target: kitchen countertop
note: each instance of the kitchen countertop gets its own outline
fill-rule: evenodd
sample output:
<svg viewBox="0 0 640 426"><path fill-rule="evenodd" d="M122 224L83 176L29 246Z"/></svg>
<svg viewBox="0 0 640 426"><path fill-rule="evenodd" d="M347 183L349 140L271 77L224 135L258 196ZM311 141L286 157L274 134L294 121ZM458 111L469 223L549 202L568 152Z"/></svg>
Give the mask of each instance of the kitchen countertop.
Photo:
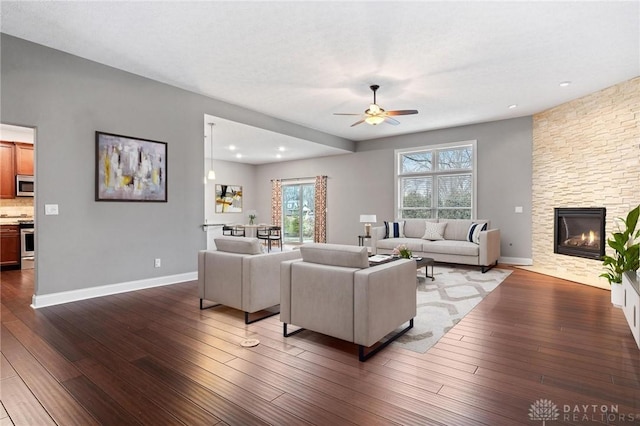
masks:
<svg viewBox="0 0 640 426"><path fill-rule="evenodd" d="M33 221L33 217L25 216L0 216L0 225L17 225L21 222L29 221Z"/></svg>

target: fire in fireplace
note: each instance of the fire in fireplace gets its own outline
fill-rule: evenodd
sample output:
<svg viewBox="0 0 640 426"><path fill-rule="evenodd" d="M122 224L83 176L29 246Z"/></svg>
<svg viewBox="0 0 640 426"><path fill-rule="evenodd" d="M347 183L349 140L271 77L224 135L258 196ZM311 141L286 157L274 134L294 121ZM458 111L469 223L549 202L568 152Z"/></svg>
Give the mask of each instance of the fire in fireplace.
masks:
<svg viewBox="0 0 640 426"><path fill-rule="evenodd" d="M554 253L600 260L605 253L605 228L606 208L555 208L554 223L555 232L554 245Z"/></svg>

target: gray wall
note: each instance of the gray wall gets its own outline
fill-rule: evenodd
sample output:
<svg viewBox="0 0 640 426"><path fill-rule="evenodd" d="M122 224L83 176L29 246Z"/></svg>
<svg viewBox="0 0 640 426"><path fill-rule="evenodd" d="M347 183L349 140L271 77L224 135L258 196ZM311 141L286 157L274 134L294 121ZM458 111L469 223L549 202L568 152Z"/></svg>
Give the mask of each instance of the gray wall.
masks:
<svg viewBox="0 0 640 426"><path fill-rule="evenodd" d="M37 266L36 294L40 295L197 271L196 251L205 247L206 234L201 230L204 214L203 178L204 174L203 134L205 113L352 151L354 143L134 75L3 34L1 38L1 122L37 128L36 149L36 198L35 202ZM94 202L95 135L96 130L168 142L168 203ZM59 204L59 216L44 216L44 204ZM162 258L162 268L154 269L153 258Z"/></svg>
<svg viewBox="0 0 640 426"><path fill-rule="evenodd" d="M219 165L230 180L236 172L246 187L257 191L247 199L264 219L270 210L270 179L305 177L321 174L328 176L328 241L354 244L363 227L358 220L361 213L376 213L380 221L393 216L393 150L397 148L472 139L478 139L479 205L478 215L489 219L503 231L503 256L531 258L531 118L523 118L357 143L289 123L2 34L1 39L1 122L37 128L36 151L36 198L35 202L37 263L36 294L41 295L196 271L196 251L206 246L206 235L200 228L204 218L204 160L203 143L204 113L300 138L349 150L358 152L341 156L256 166L254 178L246 177L247 166ZM168 142L168 203L94 202L95 135L96 130ZM44 216L44 204L59 204L60 216ZM526 213L517 215L512 211L515 205L523 205ZM153 258L162 258L162 268L153 268Z"/></svg>
<svg viewBox="0 0 640 426"><path fill-rule="evenodd" d="M477 140L478 218L490 219L493 227L501 228L502 244L502 257L531 259L531 187L532 165L532 117L519 118L381 139L358 142L357 153L315 159L259 166L257 174L258 201L261 211L270 205L269 180L276 178L293 178L320 175L328 175L327 242L351 244L357 243L357 235L363 234L363 225L359 223L359 214L371 213L377 215L378 225L394 217L394 149L471 140ZM523 206L523 214L515 214L515 206Z"/></svg>
<svg viewBox="0 0 640 426"><path fill-rule="evenodd" d="M213 224L248 223L248 210L257 210L257 199L258 189L256 185L256 166L238 163L218 160L214 160L214 169L216 173L216 179L213 181L206 180L204 197L205 205L205 217L208 223ZM242 186L243 194L242 205L243 203L243 211L238 213L215 213L215 184L220 184L237 185ZM214 238L222 235L222 229L219 225L214 227L207 227L207 249L215 249ZM210 161L206 160L206 168L208 171Z"/></svg>

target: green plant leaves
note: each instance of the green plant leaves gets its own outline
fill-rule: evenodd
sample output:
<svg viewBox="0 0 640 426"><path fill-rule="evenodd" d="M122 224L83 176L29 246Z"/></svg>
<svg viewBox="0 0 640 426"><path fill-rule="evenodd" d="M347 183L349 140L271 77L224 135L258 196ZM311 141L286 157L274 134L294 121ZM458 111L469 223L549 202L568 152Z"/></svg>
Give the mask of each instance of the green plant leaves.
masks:
<svg viewBox="0 0 640 426"><path fill-rule="evenodd" d="M628 213L626 219L618 218L626 227L620 232L614 232L608 240L607 238L607 243L615 252L614 256L604 255L602 259L605 272L599 276L606 278L611 283L621 283L623 273L629 271L635 271L640 269L640 242L636 242L640 237L640 228L637 232L636 229L640 215L640 204Z"/></svg>

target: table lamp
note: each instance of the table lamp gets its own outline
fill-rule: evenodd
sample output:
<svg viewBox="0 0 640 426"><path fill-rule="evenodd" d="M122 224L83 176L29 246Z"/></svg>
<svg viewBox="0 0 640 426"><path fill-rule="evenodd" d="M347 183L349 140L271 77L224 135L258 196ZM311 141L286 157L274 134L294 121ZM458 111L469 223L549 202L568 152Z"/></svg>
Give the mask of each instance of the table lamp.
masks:
<svg viewBox="0 0 640 426"><path fill-rule="evenodd" d="M376 215L366 214L362 214L364 215L360 215L360 221L361 223L365 223L365 234L368 238L371 234L371 222L375 223L377 220Z"/></svg>

